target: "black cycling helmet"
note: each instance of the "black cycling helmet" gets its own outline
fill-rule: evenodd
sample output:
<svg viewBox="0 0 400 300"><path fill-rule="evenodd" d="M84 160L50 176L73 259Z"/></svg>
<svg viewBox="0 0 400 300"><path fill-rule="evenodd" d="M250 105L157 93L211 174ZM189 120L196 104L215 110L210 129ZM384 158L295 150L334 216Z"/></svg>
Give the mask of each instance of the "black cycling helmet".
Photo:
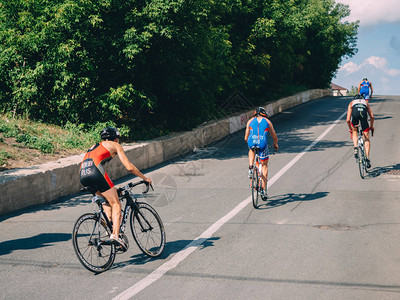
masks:
<svg viewBox="0 0 400 300"><path fill-rule="evenodd" d="M117 138L120 138L120 134L117 128L111 127L107 127L103 129L100 134L102 140L109 140L113 141Z"/></svg>
<svg viewBox="0 0 400 300"><path fill-rule="evenodd" d="M363 77L363 80L368 81L367 77Z"/></svg>
<svg viewBox="0 0 400 300"><path fill-rule="evenodd" d="M264 117L268 117L268 115L263 107L258 107L255 112L254 115L254 116L259 115L263 116Z"/></svg>

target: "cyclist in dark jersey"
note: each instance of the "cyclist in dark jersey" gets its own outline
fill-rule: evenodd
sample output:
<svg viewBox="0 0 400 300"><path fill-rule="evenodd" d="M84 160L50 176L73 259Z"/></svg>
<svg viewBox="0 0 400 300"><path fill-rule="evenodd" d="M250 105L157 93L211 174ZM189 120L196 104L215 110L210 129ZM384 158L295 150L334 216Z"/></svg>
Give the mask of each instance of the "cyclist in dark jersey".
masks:
<svg viewBox="0 0 400 300"><path fill-rule="evenodd" d="M119 143L120 133L116 128L108 127L101 131L101 137L103 141L92 146L85 155L80 168L80 180L82 184L106 199L108 203L103 204L104 211L113 223L113 231L111 237L109 238L126 249L127 247L124 242L119 236L121 212L121 204L115 187L104 168L104 164L109 161L118 154L121 161L128 171L148 182L151 183L151 179L143 175L128 159L122 147Z"/></svg>
<svg viewBox="0 0 400 300"><path fill-rule="evenodd" d="M370 152L370 146L369 131L371 130L373 134L374 126L373 128L374 121L374 117L371 109L368 102L364 99L362 95L358 95L352 100L348 106L347 117L346 121L350 130L353 142L354 148L354 156L357 157L358 153L357 143L358 141L357 128L361 123L361 129L363 133L365 144L366 154L367 158L366 162L367 164L367 168L371 167L369 156ZM370 124L369 126L367 116L369 115L370 119Z"/></svg>

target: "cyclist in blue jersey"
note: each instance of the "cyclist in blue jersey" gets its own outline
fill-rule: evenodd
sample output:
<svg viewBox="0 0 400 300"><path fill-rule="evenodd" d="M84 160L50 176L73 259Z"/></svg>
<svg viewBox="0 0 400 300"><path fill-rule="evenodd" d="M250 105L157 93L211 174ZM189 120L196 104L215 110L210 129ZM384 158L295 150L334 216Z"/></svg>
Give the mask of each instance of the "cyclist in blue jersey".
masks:
<svg viewBox="0 0 400 300"><path fill-rule="evenodd" d="M372 97L373 91L372 83L369 81L368 81L367 77L364 77L362 81L359 84L358 90L358 94L363 95L366 101L369 101L370 97ZM371 89L371 94L370 92Z"/></svg>
<svg viewBox="0 0 400 300"><path fill-rule="evenodd" d="M262 164L262 181L263 191L265 191L267 181L269 156L268 149L268 134L272 135L273 141L273 146L275 150L279 150L278 143L278 139L272 123L268 118L268 115L263 107L259 107L254 113L254 116L247 122L245 134L245 141L247 142L249 149L248 157L249 159L249 177L251 178L253 170L253 164L255 156L254 150L252 150L252 146L258 146L260 149L260 160ZM268 195L262 195L263 199Z"/></svg>

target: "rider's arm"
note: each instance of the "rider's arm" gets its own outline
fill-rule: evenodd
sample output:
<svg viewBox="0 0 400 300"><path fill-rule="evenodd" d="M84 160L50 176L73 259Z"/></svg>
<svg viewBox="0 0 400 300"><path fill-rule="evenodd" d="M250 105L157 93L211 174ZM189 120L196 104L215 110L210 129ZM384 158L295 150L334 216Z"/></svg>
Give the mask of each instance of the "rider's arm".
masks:
<svg viewBox="0 0 400 300"><path fill-rule="evenodd" d="M361 84L363 82L360 82L358 88L358 94L360 94Z"/></svg>
<svg viewBox="0 0 400 300"><path fill-rule="evenodd" d="M372 129L374 128L373 123L374 125L374 117L371 109L368 103L367 105L367 111L370 117L370 128Z"/></svg>
<svg viewBox="0 0 400 300"><path fill-rule="evenodd" d="M273 147L277 150L279 149L278 142L278 138L274 129L273 125L271 121L267 119L268 122L270 127L269 132L270 133L272 138L273 138Z"/></svg>
<svg viewBox="0 0 400 300"><path fill-rule="evenodd" d="M126 168L129 172L136 176L137 176L150 183L151 183L151 179L145 176L140 172L138 168L131 163L127 157L122 147L119 143L115 143L114 145L116 149L117 154L119 157L122 163Z"/></svg>
<svg viewBox="0 0 400 300"><path fill-rule="evenodd" d="M370 96L372 96L373 92L373 89L372 84L370 81L370 86L371 92Z"/></svg>
<svg viewBox="0 0 400 300"><path fill-rule="evenodd" d="M244 138L247 143L248 139L250 131L249 127L250 123L251 122L253 118L252 118L247 122L246 127L245 136Z"/></svg>
<svg viewBox="0 0 400 300"><path fill-rule="evenodd" d="M352 106L352 102L350 102L348 106L347 115L346 121L348 126L351 131L352 129L351 120Z"/></svg>

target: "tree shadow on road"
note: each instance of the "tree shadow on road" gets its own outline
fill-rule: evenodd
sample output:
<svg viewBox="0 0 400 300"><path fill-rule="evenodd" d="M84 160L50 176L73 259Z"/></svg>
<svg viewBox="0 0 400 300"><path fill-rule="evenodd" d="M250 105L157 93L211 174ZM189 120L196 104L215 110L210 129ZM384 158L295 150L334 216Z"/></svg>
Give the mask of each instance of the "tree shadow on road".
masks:
<svg viewBox="0 0 400 300"><path fill-rule="evenodd" d="M294 202L300 202L311 201L319 199L326 197L329 193L330 192L318 192L310 194L298 193L299 194L294 193L290 193L282 195L270 196L266 202L259 205L258 209L269 209L278 207Z"/></svg>
<svg viewBox="0 0 400 300"><path fill-rule="evenodd" d="M214 246L214 241L219 240L219 237L213 237L211 238L201 238L194 240L180 240L168 242L166 243L165 248L163 252L159 257L153 258L149 257L142 253L131 256L131 259L121 262L116 263L110 268L113 269L122 268L126 266L133 265L143 265L152 260L161 259L163 260L174 254L179 252L187 247L197 247L201 250L209 247ZM132 243L129 247L135 247L137 248L136 244Z"/></svg>
<svg viewBox="0 0 400 300"><path fill-rule="evenodd" d="M71 237L71 234L63 233L42 233L35 236L7 241L1 242L0 245L0 256L3 255L9 254L16 250L29 250L36 249L44 247L53 246L55 243L68 241Z"/></svg>

